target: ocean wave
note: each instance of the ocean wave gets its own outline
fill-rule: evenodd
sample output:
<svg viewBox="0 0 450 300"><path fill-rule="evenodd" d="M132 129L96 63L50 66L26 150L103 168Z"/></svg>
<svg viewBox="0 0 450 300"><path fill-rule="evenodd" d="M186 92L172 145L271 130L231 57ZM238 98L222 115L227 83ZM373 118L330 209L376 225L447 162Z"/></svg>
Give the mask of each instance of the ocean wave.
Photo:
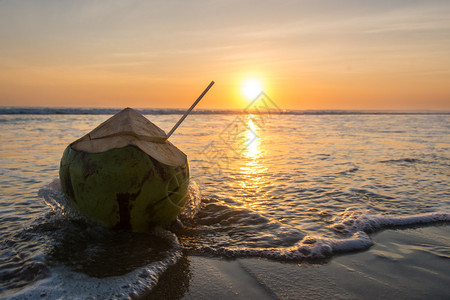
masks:
<svg viewBox="0 0 450 300"><path fill-rule="evenodd" d="M404 158L400 159L393 159L378 161L381 163L416 163L421 162L421 160L413 158Z"/></svg>
<svg viewBox="0 0 450 300"><path fill-rule="evenodd" d="M6 296L7 299L37 298L41 297L60 298L76 295L80 298L113 298L124 299L142 296L155 287L163 273L182 258L184 252L193 255L227 258L255 257L281 261L292 262L324 260L338 253L345 253L367 249L373 245L369 234L378 230L408 226L426 225L441 222L450 222L450 214L446 212L434 212L406 216L382 215L358 208L349 208L337 215L329 215L326 222L331 235L310 234L297 227L281 223L243 206L230 199L223 200L202 196L196 183L192 182L189 188L189 199L185 211L181 213L178 223L168 230L159 228L150 234L153 241L160 238L165 246L145 254L146 249L154 249L156 245L148 240L150 236L141 236L101 228L71 211L63 200L58 180L54 180L39 191L40 195L53 210L26 230L47 236L49 246L52 250L45 253L46 272L44 278L38 278L21 290ZM124 250L123 245L130 244L139 244L138 249ZM88 247L76 248L85 243ZM99 241L112 240L105 244Z"/></svg>
<svg viewBox="0 0 450 300"><path fill-rule="evenodd" d="M122 109L118 108L26 108L22 108L10 107L8 108L0 108L0 115L110 115L118 113ZM185 109L136 109L143 114L153 115L172 114L183 114L185 111ZM206 113L207 111L203 111Z"/></svg>
<svg viewBox="0 0 450 300"><path fill-rule="evenodd" d="M348 174L354 173L360 169L357 167L353 167L347 170L343 171L342 171L337 174L341 175L350 175Z"/></svg>
<svg viewBox="0 0 450 300"><path fill-rule="evenodd" d="M376 214L371 211L358 208L348 208L338 215L326 214L327 227L338 236L328 237L316 235L311 235L299 228L278 222L262 215L230 199L218 199L210 197L202 197L197 182L191 181L189 188L188 200L184 211L179 215L178 222L170 228L181 242L183 249L193 254L209 254L228 257L254 256L287 260L296 260L325 258L335 253L362 250L372 245L369 234L375 231L390 228L433 224L439 222L450 222L450 212L434 212L404 216L384 214ZM59 180L55 180L39 192L49 206L54 210L61 210L73 218L83 218L66 203L60 189ZM365 190L352 189L352 192L363 193L369 193ZM83 222L91 222L89 219Z"/></svg>
<svg viewBox="0 0 450 300"><path fill-rule="evenodd" d="M363 250L371 246L372 242L368 235L364 232L360 231L355 233L352 237L344 239L331 238L310 236L306 236L292 246L280 248L260 248L238 247L218 247L204 246L196 249L195 253L202 255L206 254L229 258L250 257L255 257L286 261L299 261L324 259L330 257L336 253Z"/></svg>
<svg viewBox="0 0 450 300"><path fill-rule="evenodd" d="M361 110L266 110L268 111L261 110L253 111L234 109L198 109L191 112L191 114L271 114L294 115L406 115L446 115L450 114L450 111L383 111ZM0 107L0 115L110 115L115 114L121 110L121 108L72 108L38 107ZM137 110L143 114L152 115L177 114L182 114L187 110L182 108L137 108Z"/></svg>
<svg viewBox="0 0 450 300"><path fill-rule="evenodd" d="M450 214L446 212L435 212L405 216L387 215L382 215L358 208L349 208L337 215L327 214L325 222L332 236L312 235L295 227L269 219L256 212L233 203L226 203L218 199L210 198L204 198L204 203L196 218L186 225L185 231L176 232L184 248L194 255L232 258L247 257L257 257L283 261L297 261L325 259L339 253L359 251L372 247L373 243L369 234L375 231L379 230L409 226L428 225L440 222L450 222ZM355 192L368 192L364 190L354 190Z"/></svg>
<svg viewBox="0 0 450 300"><path fill-rule="evenodd" d="M427 225L442 222L450 222L450 213L442 212L437 212L407 216L377 215L365 210L349 208L339 216L334 218L328 227L343 237L329 237L306 235L292 245L287 247L252 247L240 246L242 247L210 245L197 247L192 253L199 255L210 255L229 258L250 257L257 257L283 261L294 261L315 260L328 258L335 254L364 250L372 246L373 242L368 234L375 231L390 228L396 228L408 226Z"/></svg>
<svg viewBox="0 0 450 300"><path fill-rule="evenodd" d="M369 233L378 230L390 228L419 225L424 225L442 222L450 222L450 213L446 212L434 212L405 216L400 216L373 214L369 211L356 208L348 208L340 215L333 219L333 224L328 227L339 233L344 234L351 234L355 232L362 231Z"/></svg>

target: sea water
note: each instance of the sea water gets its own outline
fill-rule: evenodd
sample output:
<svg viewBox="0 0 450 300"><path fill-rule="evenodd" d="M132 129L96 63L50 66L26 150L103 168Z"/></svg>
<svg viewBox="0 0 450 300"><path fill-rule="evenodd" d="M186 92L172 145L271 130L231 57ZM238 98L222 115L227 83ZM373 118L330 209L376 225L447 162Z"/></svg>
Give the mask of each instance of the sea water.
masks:
<svg viewBox="0 0 450 300"><path fill-rule="evenodd" d="M206 112L189 116L171 138L171 142L188 155L191 171L191 181L188 202L177 223L168 229L155 228L153 232L140 234L106 229L69 209L61 192L58 176L59 162L63 151L68 144L95 128L115 111L90 110L3 109L0 118L0 297L13 298L34 297L124 298L143 295L153 288L166 270L186 256L210 256L220 258L257 257L288 263L325 260L338 253L351 253L372 247L371 233L388 228L427 224L448 224L450 217L450 114L337 113L323 112L310 113L286 112L278 114L250 114L227 112ZM168 132L180 116L179 111L149 110L146 117ZM446 249L436 249L441 257L450 258L450 252Z"/></svg>

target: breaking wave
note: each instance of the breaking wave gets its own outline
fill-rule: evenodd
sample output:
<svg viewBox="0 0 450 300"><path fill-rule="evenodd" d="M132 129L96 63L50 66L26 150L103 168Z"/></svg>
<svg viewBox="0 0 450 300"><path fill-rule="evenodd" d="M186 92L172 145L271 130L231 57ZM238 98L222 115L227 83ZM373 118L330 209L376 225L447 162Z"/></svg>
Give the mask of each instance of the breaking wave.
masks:
<svg viewBox="0 0 450 300"><path fill-rule="evenodd" d="M82 298L115 298L122 299L138 297L146 294L156 286L162 274L171 266L176 264L184 254L230 258L249 257L256 257L289 262L327 259L335 254L368 249L373 243L369 234L378 230L408 226L426 225L438 222L450 222L450 212L435 212L405 216L383 215L359 208L349 208L333 217L329 215L328 228L330 236L311 233L294 226L287 225L262 215L229 199L219 199L202 196L198 186L194 181L190 184L187 204L177 223L167 230L158 228L149 233L141 234L106 229L80 215L69 206L61 192L58 180L54 180L39 191L40 196L52 210L35 221L30 227L24 229L22 234L35 235L46 240L47 247L38 251L28 264L39 264L45 267L35 281L14 293L5 296L10 299L35 298L45 297L56 298L65 298L75 294Z"/></svg>
<svg viewBox="0 0 450 300"><path fill-rule="evenodd" d="M187 224L183 231L177 233L185 248L198 255L210 255L229 258L248 257L257 257L285 261L294 261L313 260L329 258L334 254L363 250L369 248L373 244L369 234L382 229L450 222L450 212L437 212L405 216L382 215L358 208L349 208L332 219L327 227L334 233L334 237L309 234L297 228L289 226L270 220L247 209L233 208L229 204L221 203L216 200L207 199L206 204L200 214L199 219L194 220L194 224ZM207 213L209 209L215 212Z"/></svg>

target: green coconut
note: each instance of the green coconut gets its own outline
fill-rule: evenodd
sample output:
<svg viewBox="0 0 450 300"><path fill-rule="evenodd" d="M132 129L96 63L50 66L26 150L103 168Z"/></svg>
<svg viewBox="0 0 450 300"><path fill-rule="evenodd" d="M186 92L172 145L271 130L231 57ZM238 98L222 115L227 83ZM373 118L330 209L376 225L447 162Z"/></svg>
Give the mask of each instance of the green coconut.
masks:
<svg viewBox="0 0 450 300"><path fill-rule="evenodd" d="M83 214L111 228L120 228L140 232L146 231L155 226L167 226L174 222L177 216L184 206L187 195L189 182L189 167L187 157L184 153L168 141L165 132L159 128L139 113L130 108L126 108L100 125L91 132L68 146L62 156L59 173L62 190L69 202Z"/></svg>

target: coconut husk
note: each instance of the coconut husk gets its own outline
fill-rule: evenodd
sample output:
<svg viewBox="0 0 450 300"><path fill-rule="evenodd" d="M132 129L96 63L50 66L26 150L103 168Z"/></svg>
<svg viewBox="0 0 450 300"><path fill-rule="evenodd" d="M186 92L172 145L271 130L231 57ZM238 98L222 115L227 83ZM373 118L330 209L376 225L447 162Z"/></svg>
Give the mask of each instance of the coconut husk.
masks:
<svg viewBox="0 0 450 300"><path fill-rule="evenodd" d="M130 145L134 145L153 158L161 163L171 166L180 166L186 163L187 157L184 153L167 140L167 136L165 132L138 112L130 108L126 108L121 111L101 124L89 133L71 144L72 149L89 153L101 153L116 148L121 148Z"/></svg>

